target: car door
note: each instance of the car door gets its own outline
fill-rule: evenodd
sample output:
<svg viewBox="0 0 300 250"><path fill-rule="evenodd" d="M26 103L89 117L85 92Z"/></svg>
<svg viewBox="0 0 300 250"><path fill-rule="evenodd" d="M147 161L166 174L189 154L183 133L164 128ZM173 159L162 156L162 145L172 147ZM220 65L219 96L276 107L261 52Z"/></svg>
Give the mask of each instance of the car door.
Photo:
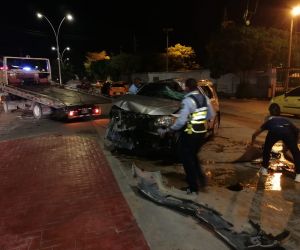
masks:
<svg viewBox="0 0 300 250"><path fill-rule="evenodd" d="M283 102L283 110L281 111L288 113L298 115L300 115L300 87L298 87L285 94Z"/></svg>
<svg viewBox="0 0 300 250"><path fill-rule="evenodd" d="M217 95L213 88L209 86L201 86L201 87L204 91L207 96L210 100L212 105L213 106L215 111L218 112L219 110L219 105Z"/></svg>

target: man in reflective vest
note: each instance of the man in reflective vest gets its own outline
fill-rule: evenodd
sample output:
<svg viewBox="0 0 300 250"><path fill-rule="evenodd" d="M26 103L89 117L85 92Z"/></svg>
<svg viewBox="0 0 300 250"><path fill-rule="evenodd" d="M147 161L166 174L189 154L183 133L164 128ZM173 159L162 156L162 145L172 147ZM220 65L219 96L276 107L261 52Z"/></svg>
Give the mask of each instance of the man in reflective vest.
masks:
<svg viewBox="0 0 300 250"><path fill-rule="evenodd" d="M185 90L187 93L182 101L179 116L175 122L170 128L169 131L181 131L178 145L179 153L185 171L188 184L187 193L198 193L199 190L203 191L206 185L206 179L205 175L202 171L197 155L204 140L207 129L207 102L205 97L199 90L195 79L190 78L186 80L185 86ZM163 130L162 134L168 132Z"/></svg>

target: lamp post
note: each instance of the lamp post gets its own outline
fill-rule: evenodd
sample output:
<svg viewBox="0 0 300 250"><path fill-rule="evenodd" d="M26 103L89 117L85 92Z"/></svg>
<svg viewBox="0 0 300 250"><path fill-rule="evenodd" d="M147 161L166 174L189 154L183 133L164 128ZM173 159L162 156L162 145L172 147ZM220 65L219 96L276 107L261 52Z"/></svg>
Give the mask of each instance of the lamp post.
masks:
<svg viewBox="0 0 300 250"><path fill-rule="evenodd" d="M168 33L173 31L173 28L164 28L163 30L166 34L166 72L168 72L168 51L169 41L169 37Z"/></svg>
<svg viewBox="0 0 300 250"><path fill-rule="evenodd" d="M60 53L60 60L63 61L63 57L65 52L68 51L72 50L71 49L70 47L65 47L62 53ZM57 47L52 46L51 49L54 51L58 50L55 48Z"/></svg>
<svg viewBox="0 0 300 250"><path fill-rule="evenodd" d="M37 13L37 17L40 19L45 18L47 22L48 22L52 29L55 36L56 44L57 58L58 62L59 84L62 85L61 68L61 56L59 48L59 34L61 26L66 19L70 21L74 20L73 19L73 16L69 14L63 17L56 31L54 27L48 18L44 15L40 13Z"/></svg>
<svg viewBox="0 0 300 250"><path fill-rule="evenodd" d="M289 90L288 89L289 81L289 72L291 65L291 55L292 47L293 31L294 21L294 17L298 16L300 13L300 6L295 6L291 11L291 21L289 37L288 57L287 66L287 73L285 87L285 91Z"/></svg>

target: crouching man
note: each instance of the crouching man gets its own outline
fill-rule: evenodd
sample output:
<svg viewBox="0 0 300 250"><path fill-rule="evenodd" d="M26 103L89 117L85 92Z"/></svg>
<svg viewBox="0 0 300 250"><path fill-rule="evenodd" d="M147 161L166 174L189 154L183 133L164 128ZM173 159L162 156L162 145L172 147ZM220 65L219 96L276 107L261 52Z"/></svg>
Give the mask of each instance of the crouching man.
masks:
<svg viewBox="0 0 300 250"><path fill-rule="evenodd" d="M299 130L295 125L288 120L282 117L278 117L270 116L261 126L260 128L256 130L252 136L252 144L253 144L257 136L261 133L266 130L268 131L267 135L265 139L265 142L263 150L263 162L260 171L262 175L268 175L268 169L270 157L271 150L275 143L281 140L290 151L292 154L294 160L295 170L296 174L295 181L300 183L300 154L298 146L298 142Z"/></svg>

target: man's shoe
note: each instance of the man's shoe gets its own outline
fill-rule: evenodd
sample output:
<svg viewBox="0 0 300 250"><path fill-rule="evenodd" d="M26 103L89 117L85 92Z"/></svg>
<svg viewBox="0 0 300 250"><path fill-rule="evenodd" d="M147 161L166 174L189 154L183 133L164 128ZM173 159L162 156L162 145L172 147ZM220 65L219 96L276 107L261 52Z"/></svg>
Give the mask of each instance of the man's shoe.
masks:
<svg viewBox="0 0 300 250"><path fill-rule="evenodd" d="M295 181L296 182L300 183L300 174L296 174Z"/></svg>
<svg viewBox="0 0 300 250"><path fill-rule="evenodd" d="M268 169L264 167L261 167L259 171L259 173L263 176L267 176L268 174Z"/></svg>

